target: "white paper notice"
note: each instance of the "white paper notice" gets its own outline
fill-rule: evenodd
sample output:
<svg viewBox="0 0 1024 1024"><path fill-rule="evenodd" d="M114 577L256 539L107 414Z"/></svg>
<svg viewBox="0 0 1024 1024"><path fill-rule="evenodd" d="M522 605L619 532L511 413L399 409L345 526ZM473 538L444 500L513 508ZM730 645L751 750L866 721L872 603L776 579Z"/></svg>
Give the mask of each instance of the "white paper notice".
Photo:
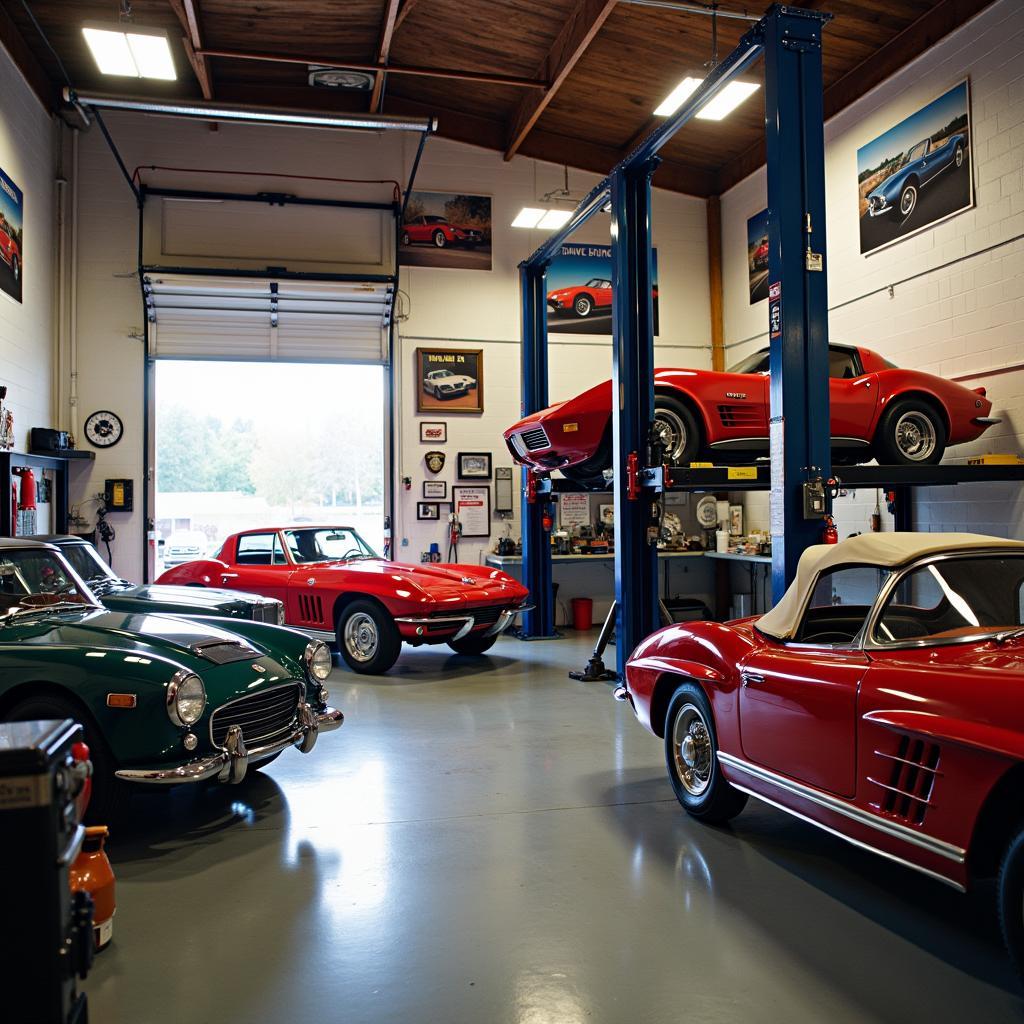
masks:
<svg viewBox="0 0 1024 1024"><path fill-rule="evenodd" d="M784 503L785 482L784 475L784 417L771 419L770 426L770 455L771 477L770 502L770 532L773 538L783 538L785 528Z"/></svg>

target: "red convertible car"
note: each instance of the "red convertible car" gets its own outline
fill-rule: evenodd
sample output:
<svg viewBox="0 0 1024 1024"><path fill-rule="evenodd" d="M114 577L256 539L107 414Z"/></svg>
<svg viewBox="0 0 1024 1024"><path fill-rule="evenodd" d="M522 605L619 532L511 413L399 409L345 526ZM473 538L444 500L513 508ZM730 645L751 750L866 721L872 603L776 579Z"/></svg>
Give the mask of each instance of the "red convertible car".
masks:
<svg viewBox="0 0 1024 1024"><path fill-rule="evenodd" d="M983 387L972 389L927 373L901 369L871 350L857 346L829 346L832 443L836 463L876 460L883 464L929 464L939 462L947 446L974 440L999 419L989 416L992 406ZM750 458L768 453L769 415L769 353L764 348L728 371L661 369L655 371L655 423L669 464L683 466L711 452L718 459ZM565 476L585 486L603 486L603 471L611 467L611 423L612 387L609 381L519 421L503 433L514 460L544 473L560 468Z"/></svg>
<svg viewBox="0 0 1024 1024"><path fill-rule="evenodd" d="M438 248L443 248L449 245L461 245L471 249L483 242L482 232L476 229L451 224L445 217L433 215L420 215L403 224L402 244L423 243L431 244Z"/></svg>
<svg viewBox="0 0 1024 1024"><path fill-rule="evenodd" d="M285 603L285 624L336 643L344 659L355 672L378 675L391 669L404 642L414 646L445 643L458 653L478 655L486 652L522 609L528 593L517 581L497 570L474 565L400 564L379 558L353 528L329 526L300 526L251 530L229 536L213 558L184 563L163 573L156 582L240 590L275 598Z"/></svg>
<svg viewBox="0 0 1024 1024"><path fill-rule="evenodd" d="M976 880L997 875L999 910L1005 939L1019 970L1024 965L1024 543L974 534L866 534L804 552L794 581L778 605L764 616L727 623L698 622L669 626L643 641L630 657L616 698L629 701L640 723L664 740L669 778L678 800L692 816L711 823L729 820L754 796L864 848L964 891Z"/></svg>

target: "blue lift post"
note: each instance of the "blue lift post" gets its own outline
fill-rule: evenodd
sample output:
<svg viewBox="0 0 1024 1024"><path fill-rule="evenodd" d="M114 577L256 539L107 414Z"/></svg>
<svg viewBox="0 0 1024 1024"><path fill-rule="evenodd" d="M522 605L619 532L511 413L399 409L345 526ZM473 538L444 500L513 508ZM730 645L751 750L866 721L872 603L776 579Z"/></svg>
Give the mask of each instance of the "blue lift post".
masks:
<svg viewBox="0 0 1024 1024"><path fill-rule="evenodd" d="M805 510L805 483L828 480L831 475L825 215L822 58L822 27L832 15L776 6L765 20L765 84L769 241L770 414L771 420L773 599L778 601L795 575L800 556L807 547L821 542L824 512L831 510L827 486L822 489L824 508L810 517Z"/></svg>

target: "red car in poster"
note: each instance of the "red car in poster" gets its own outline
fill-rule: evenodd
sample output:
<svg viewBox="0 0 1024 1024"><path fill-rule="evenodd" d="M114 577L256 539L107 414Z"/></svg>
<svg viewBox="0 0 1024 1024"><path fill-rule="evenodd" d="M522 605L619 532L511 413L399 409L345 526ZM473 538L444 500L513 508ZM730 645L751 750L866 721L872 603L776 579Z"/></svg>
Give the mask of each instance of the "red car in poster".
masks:
<svg viewBox="0 0 1024 1024"><path fill-rule="evenodd" d="M594 277L582 285L553 290L547 296L547 304L550 312L569 311L581 319L589 316L595 309L610 308L612 303L612 282L608 279Z"/></svg>
<svg viewBox="0 0 1024 1024"><path fill-rule="evenodd" d="M285 624L336 643L348 666L359 673L380 674L392 668L404 641L412 646L447 643L456 653L478 655L487 651L523 608L528 592L523 586L503 572L476 565L448 564L403 564L380 559L353 528L348 527L304 526L256 529L230 535L212 558L184 563L163 573L156 582L240 590L275 598L285 603Z"/></svg>
<svg viewBox="0 0 1024 1024"><path fill-rule="evenodd" d="M872 350L858 346L829 346L832 443L836 463L869 461L873 457L883 464L931 464L939 462L947 446L974 440L999 419L989 416L992 406L983 387L972 389L927 373L899 368ZM767 454L769 441L769 354L764 348L728 371L661 369L655 371L655 423L670 465L684 465L707 455L734 461ZM612 386L609 380L565 402L559 403L519 421L503 433L514 460L544 473L560 468L565 476L586 486L602 486L602 472L611 467L611 426Z"/></svg>
<svg viewBox="0 0 1024 1024"><path fill-rule="evenodd" d="M451 224L445 217L436 215L420 215L403 224L402 244L423 243L431 244L437 248L444 248L450 245L458 245L468 248L473 248L483 242L483 233L476 229Z"/></svg>
<svg viewBox="0 0 1024 1024"><path fill-rule="evenodd" d="M19 280L21 268L21 256L14 232L9 223L0 214L0 257L10 268L15 281Z"/></svg>
<svg viewBox="0 0 1024 1024"><path fill-rule="evenodd" d="M967 534L871 533L806 550L784 599L764 616L726 623L694 622L667 627L641 642L628 661L616 698L628 701L641 724L664 740L668 776L678 801L691 816L709 823L732 819L751 795L864 848L963 891L979 880L996 876L998 908L1005 940L1019 970L1024 965L1024 542Z"/></svg>
<svg viewBox="0 0 1024 1024"><path fill-rule="evenodd" d="M768 238L764 237L752 255L752 269L756 270L767 269L769 261L769 245Z"/></svg>

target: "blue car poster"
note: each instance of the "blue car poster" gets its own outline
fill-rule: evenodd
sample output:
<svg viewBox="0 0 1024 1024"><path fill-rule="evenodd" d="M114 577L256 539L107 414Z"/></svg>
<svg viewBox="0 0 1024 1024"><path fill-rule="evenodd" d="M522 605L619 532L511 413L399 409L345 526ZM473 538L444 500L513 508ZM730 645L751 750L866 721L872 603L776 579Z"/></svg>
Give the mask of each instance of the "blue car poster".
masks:
<svg viewBox="0 0 1024 1024"><path fill-rule="evenodd" d="M966 79L857 150L860 253L864 255L926 229L974 206L969 82Z"/></svg>
<svg viewBox="0 0 1024 1024"><path fill-rule="evenodd" d="M0 288L18 302L22 302L23 260L23 193L6 173L0 168Z"/></svg>
<svg viewBox="0 0 1024 1024"><path fill-rule="evenodd" d="M560 254L552 259L546 275L547 324L549 333L566 333L591 335L612 334L612 257L610 245L562 244ZM657 251L653 255L653 298L654 334L659 332L657 269Z"/></svg>

